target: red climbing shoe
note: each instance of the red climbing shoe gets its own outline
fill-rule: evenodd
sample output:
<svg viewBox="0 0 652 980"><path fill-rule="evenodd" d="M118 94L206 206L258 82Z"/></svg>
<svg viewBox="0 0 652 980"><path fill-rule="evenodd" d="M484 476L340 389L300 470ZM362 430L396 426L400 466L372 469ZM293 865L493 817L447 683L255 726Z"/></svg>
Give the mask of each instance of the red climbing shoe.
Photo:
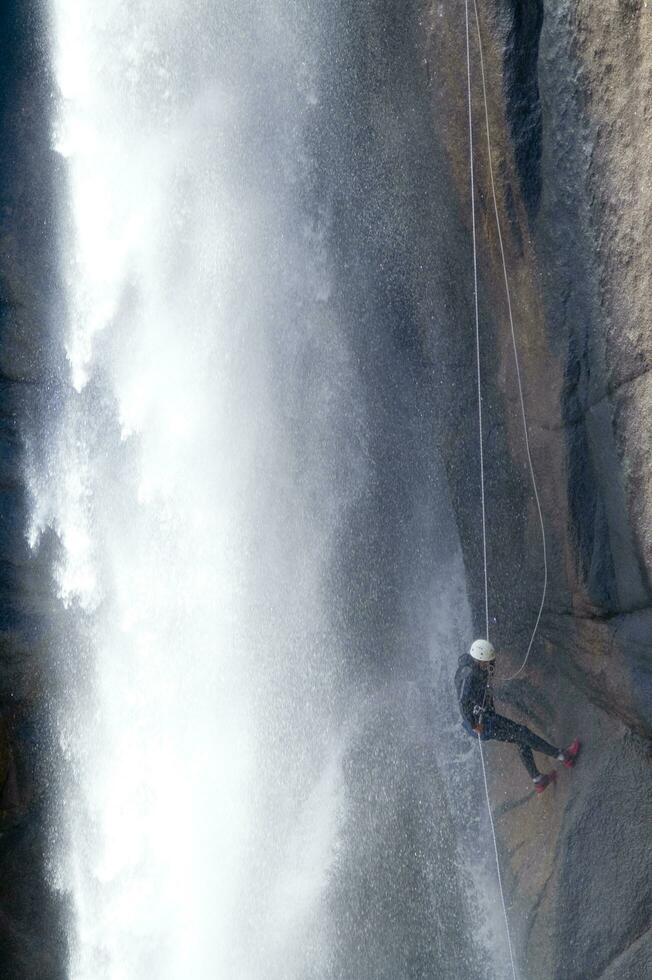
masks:
<svg viewBox="0 0 652 980"><path fill-rule="evenodd" d="M556 781L556 771L551 771L550 773L542 775L538 780L534 781L534 785L535 793L538 795L542 794L548 786Z"/></svg>
<svg viewBox="0 0 652 980"><path fill-rule="evenodd" d="M572 768L577 758L580 748L580 740L576 737L564 752L564 758L561 760L563 765L568 768Z"/></svg>

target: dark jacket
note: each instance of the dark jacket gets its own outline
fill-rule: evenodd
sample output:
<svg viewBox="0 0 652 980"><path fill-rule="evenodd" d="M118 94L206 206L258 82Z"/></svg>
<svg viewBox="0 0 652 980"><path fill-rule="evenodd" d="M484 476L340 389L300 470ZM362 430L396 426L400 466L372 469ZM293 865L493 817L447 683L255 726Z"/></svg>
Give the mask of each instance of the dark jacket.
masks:
<svg viewBox="0 0 652 980"><path fill-rule="evenodd" d="M490 675L488 671L482 668L469 654L465 653L459 658L458 667L455 674L455 683L458 699L463 720L472 728L478 724L479 720L478 714L474 712L474 708L484 708L485 712L490 712L494 710L492 693L488 685Z"/></svg>

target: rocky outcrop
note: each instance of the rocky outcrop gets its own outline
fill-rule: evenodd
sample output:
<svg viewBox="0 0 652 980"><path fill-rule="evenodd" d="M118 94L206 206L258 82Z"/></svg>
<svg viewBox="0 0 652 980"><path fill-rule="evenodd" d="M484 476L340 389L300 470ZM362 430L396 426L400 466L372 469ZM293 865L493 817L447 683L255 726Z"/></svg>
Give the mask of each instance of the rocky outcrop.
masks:
<svg viewBox="0 0 652 980"><path fill-rule="evenodd" d="M26 543L27 505L25 484L26 436L45 377L46 339L51 313L53 164L49 135L50 86L39 5L17 1L5 4L0 19L0 116L2 132L0 147L0 772L0 976L16 980L57 980L64 975L63 905L46 880L46 852L50 834L46 662L43 632L45 568L39 569Z"/></svg>
<svg viewBox="0 0 652 980"><path fill-rule="evenodd" d="M652 609L650 601L650 396L649 231L652 218L649 169L642 164L648 148L652 70L650 14L641 2L521 4L515 0L493 0L479 5L487 66L493 151L532 447L546 524L550 585L539 635L525 673L499 690L505 710L562 743L579 733L585 744L581 764L540 800L531 798L508 746L489 746L491 785L518 961L530 980L611 977L643 978L652 970L652 940L649 932L652 885L648 841L652 802L649 788L652 723ZM509 655L503 678L520 664L538 605L543 574L540 533L528 475L483 134L477 44L473 36L476 161L480 210L480 254L489 531L490 601L494 639ZM445 133L451 179L456 186L462 215L469 212L463 12L431 3L426 21L425 55L433 65L432 104L437 126ZM477 435L469 424L448 452L448 467L478 627L483 621L477 478ZM467 372L472 381L471 351L467 351Z"/></svg>
<svg viewBox="0 0 652 980"><path fill-rule="evenodd" d="M645 298L649 287L650 173L646 161L650 117L651 15L637 0L484 0L478 3L484 40L496 173L532 447L546 524L550 586L541 626L526 672L497 691L508 712L562 743L578 733L584 742L580 764L537 800L509 746L486 746L501 859L517 958L523 980L639 980L651 973L649 834L650 814L652 501L648 489L652 452L650 426L652 331ZM374 478L345 534L336 579L343 633L352 647L350 672L409 681L423 698L427 669L415 681L412 645L417 602L432 582L431 554L456 547L452 530L441 531L431 500L441 489L437 453L442 451L478 629L483 620L474 375L463 4L427 0L403 10L389 0L342 3L334 5L344 27L329 49L314 140L314 196L327 201L336 311L347 324L371 423L363 453ZM44 858L49 825L43 632L47 590L25 543L24 434L47 401L53 290L52 183L56 168L49 146L50 87L34 4L16 1L5 5L0 42L2 116L0 228L0 781L0 976L53 979L64 975L63 905L45 887ZM444 813L436 846L428 838L437 814L422 785L440 786L428 743L408 759L395 706L380 712L362 752L347 759L353 793L354 878L341 880L335 899L354 910L342 940L341 976L346 976L355 949L361 973L372 962L375 975L431 976L452 930L467 936L456 887L436 928L431 927L443 881L453 877L451 823ZM538 522L530 488L483 139L477 47L473 41L492 638L506 651L503 678L519 665L538 606L543 570ZM477 962L453 951L455 975L479 976ZM378 787L400 803L394 812L373 810ZM381 869L395 887L386 895L379 876L369 886L363 868ZM371 922L377 960L366 950Z"/></svg>

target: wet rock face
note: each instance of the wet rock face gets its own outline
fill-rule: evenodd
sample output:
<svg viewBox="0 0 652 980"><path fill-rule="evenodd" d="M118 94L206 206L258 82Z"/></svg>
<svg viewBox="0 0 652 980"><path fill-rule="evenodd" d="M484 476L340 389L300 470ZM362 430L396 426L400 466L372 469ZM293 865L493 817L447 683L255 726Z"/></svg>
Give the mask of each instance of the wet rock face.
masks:
<svg viewBox="0 0 652 980"><path fill-rule="evenodd" d="M648 414L649 315L640 296L647 278L646 261L649 237L649 180L636 161L644 151L645 137L638 114L646 111L650 64L639 44L650 28L647 14L642 22L634 7L611 4L597 12L561 4L549 12L544 28L539 75L541 90L546 92L544 117L550 134L547 165L551 173L544 220L537 229L543 258L557 280L556 289L548 288L549 321L566 340L566 382L561 404L567 447L569 530L576 557L576 577L572 587L575 610L587 618L582 645L594 647L596 630L608 646L616 639L611 660L618 662L618 675L629 674L637 692L634 706L617 705L627 723L649 734L652 703L649 650L650 567L647 481L649 453L643 420ZM617 686L616 670L607 669L608 681Z"/></svg>
<svg viewBox="0 0 652 980"><path fill-rule="evenodd" d="M53 275L52 238L52 162L48 127L50 90L40 18L41 5L19 0L4 3L0 17L0 343L0 641L0 976L17 980L58 980L65 975L64 911L60 897L53 894L46 881L45 870L48 833L48 760L45 714L48 687L44 681L43 600L38 577L48 572L35 568L25 537L27 506L24 477L27 421L37 408L37 393L44 380L46 348L44 341L50 313L48 297Z"/></svg>
<svg viewBox="0 0 652 980"><path fill-rule="evenodd" d="M539 206L542 183L541 164L542 142L542 118L537 69L541 30L543 22L543 0L524 3L519 0L513 1L495 8L493 31L503 38L503 84L506 114L513 151L515 168L518 175L522 199L530 216L535 214Z"/></svg>
<svg viewBox="0 0 652 980"><path fill-rule="evenodd" d="M650 374L652 326L648 309L651 202L649 168L640 165L649 153L652 70L652 14L639 2L531 4L494 0L478 5L485 48L495 171L532 447L546 526L550 579L543 619L527 670L517 680L498 687L498 708L561 745L578 733L586 743L576 771L561 773L556 789L536 801L511 747L489 744L487 753L518 962L528 978L644 977L652 971L649 850L652 693ZM504 678L521 662L536 614L543 573L540 533L528 478L495 224L492 220L487 153L483 140L477 45L472 45L485 423L490 603L494 639L508 654ZM461 215L470 215L464 110L463 12L430 4L427 24L429 57L442 68L432 89L433 113L445 137ZM478 627L483 621L477 466L477 432L466 426L448 463ZM470 354L451 365L459 384L464 369L469 387L474 382ZM469 248L460 252L460 269L471 261Z"/></svg>
<svg viewBox="0 0 652 980"><path fill-rule="evenodd" d="M494 164L533 452L546 524L550 578L542 625L526 672L514 682L498 684L498 707L562 745L578 733L585 743L579 764L538 800L512 746L488 743L486 751L511 924L521 974L532 980L638 980L652 974L649 916L650 738L652 731L652 496L649 491L652 462L652 328L649 311L652 172L648 164L651 115L652 9L638 0L478 0L486 63ZM341 263L351 265L351 305L361 301L360 275L378 304L360 312L359 359L377 393L373 407L388 423L378 437L379 460L401 403L420 423L413 427L414 459L441 446L465 556L469 591L479 626L484 619L475 408L463 4L423 0L406 34L396 30L396 5L382 2L354 6L373 81L345 131L360 159L373 158L372 170L360 169L359 195L341 202ZM38 641L41 598L24 539L26 507L20 474L25 448L17 421L40 409L34 398L47 386L45 332L56 251L51 246L53 160L48 145L48 83L34 4L16 0L3 6L0 36L3 141L0 145L0 489L3 521L0 525L0 696L3 790L0 839L0 976L50 979L63 975L62 911L47 892L43 876L46 780L32 765L39 752L38 721L43 702ZM538 523L530 489L482 128L481 88L474 31L472 36L490 582L493 639L506 652L503 679L520 663L536 612L543 574ZM404 545L404 493L395 472L415 476L396 451L401 467L387 463L381 471L384 499L393 501L382 544L390 558ZM374 975L421 975L433 951L422 947L411 967L389 934ZM371 339L380 308L395 330L386 376L372 374ZM370 583L383 585L376 620L393 617L383 550L370 537ZM398 839L394 860L423 875L422 854ZM393 895L372 895L377 926L403 899L400 887ZM343 939L343 948L356 950L369 918L361 913ZM409 771L398 824L414 818L415 798ZM427 881L401 914L423 917ZM347 244L373 228L378 240L365 254ZM351 758L352 785L362 788L358 807L364 815L362 762ZM361 861L381 863L371 838L360 841ZM355 894L367 884L343 876L337 887ZM395 102L389 100L383 66L391 77ZM378 781L391 767L379 756ZM29 798L29 818L16 819ZM431 474L424 462L422 484L428 486Z"/></svg>

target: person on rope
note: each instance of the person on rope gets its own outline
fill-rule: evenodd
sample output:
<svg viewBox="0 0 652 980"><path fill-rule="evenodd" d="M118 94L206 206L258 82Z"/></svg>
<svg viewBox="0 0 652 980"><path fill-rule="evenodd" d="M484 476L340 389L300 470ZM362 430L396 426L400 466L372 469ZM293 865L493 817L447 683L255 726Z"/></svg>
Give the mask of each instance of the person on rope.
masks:
<svg viewBox="0 0 652 980"><path fill-rule="evenodd" d="M557 778L555 771L545 774L540 773L534 761L533 750L537 751L554 758L568 768L573 766L579 750L579 740L575 739L567 749L560 749L552 745L526 727L496 713L491 688L491 681L495 660L495 649L488 640L478 639L473 642L468 653L460 657L455 677L455 683L464 727L467 732L483 740L495 740L516 743L523 763L534 784L535 793L540 794Z"/></svg>

